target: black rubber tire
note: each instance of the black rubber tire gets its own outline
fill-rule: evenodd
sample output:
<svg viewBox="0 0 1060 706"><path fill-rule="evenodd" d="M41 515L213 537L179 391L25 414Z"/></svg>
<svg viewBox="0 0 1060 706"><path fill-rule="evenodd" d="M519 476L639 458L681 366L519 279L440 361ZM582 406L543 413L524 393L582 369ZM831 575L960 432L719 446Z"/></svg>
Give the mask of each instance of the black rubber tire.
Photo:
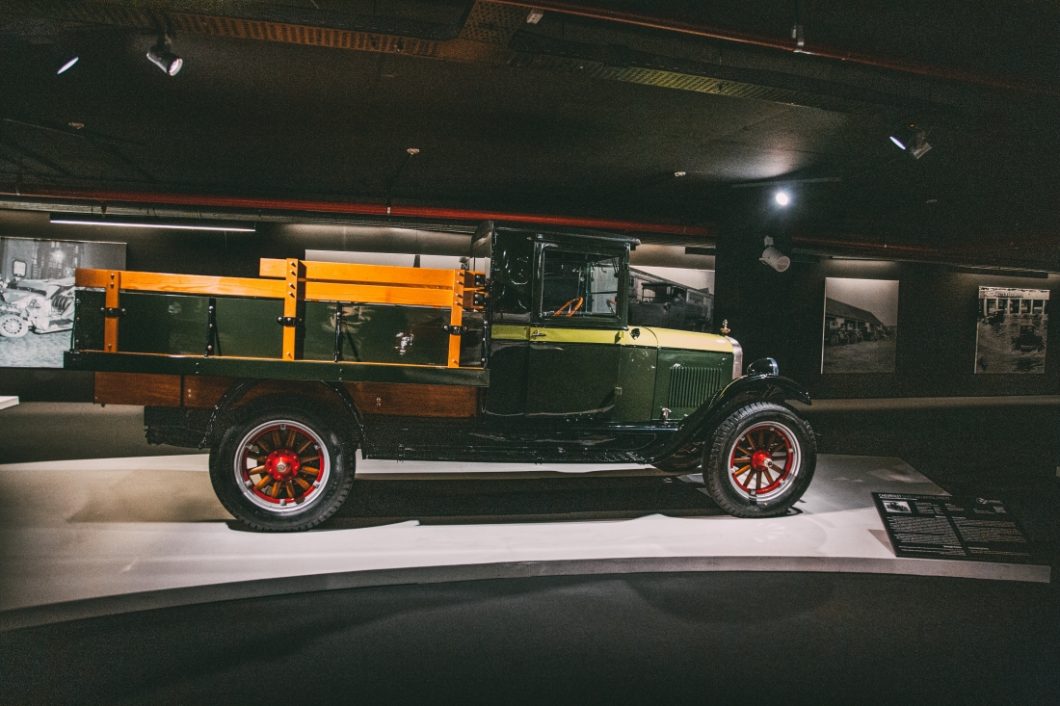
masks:
<svg viewBox="0 0 1060 706"><path fill-rule="evenodd" d="M332 516L344 503L352 489L355 472L355 444L347 430L338 427L323 414L303 404L265 399L240 410L211 449L209 466L212 485L218 498L227 510L248 527L260 531L280 532L303 531L317 526ZM321 440L328 459L327 472L312 500L300 507L271 510L262 507L249 497L238 479L237 455L253 430L280 420L288 421L309 430Z"/></svg>
<svg viewBox="0 0 1060 706"><path fill-rule="evenodd" d="M751 518L775 517L783 515L800 499L812 480L816 462L816 438L809 424L790 409L780 404L769 402L752 402L736 409L718 425L704 455L703 472L707 493L718 506L733 516ZM788 480L780 483L777 489L766 497L752 498L737 490L730 476L729 461L736 443L751 427L773 423L784 430L784 437L790 433L793 452L797 453L797 468Z"/></svg>
<svg viewBox="0 0 1060 706"><path fill-rule="evenodd" d="M16 314L4 314L0 316L0 336L11 338L22 338L29 332L29 323L24 319Z"/></svg>

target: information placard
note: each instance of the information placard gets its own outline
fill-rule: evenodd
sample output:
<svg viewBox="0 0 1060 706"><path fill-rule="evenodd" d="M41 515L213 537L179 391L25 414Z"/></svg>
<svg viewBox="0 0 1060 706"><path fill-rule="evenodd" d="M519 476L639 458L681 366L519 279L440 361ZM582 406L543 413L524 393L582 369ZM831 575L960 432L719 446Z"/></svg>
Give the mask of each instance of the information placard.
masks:
<svg viewBox="0 0 1060 706"><path fill-rule="evenodd" d="M960 498L948 496L884 493L873 493L876 506L897 557L933 558L990 561L1008 563L1033 563L1030 543L1019 525L1000 500L983 498Z"/></svg>

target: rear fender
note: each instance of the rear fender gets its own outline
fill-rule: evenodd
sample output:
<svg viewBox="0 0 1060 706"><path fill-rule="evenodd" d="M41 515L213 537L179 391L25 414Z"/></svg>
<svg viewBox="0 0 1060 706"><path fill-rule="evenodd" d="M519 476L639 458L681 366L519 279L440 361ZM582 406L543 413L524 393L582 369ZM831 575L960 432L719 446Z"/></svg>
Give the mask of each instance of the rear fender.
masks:
<svg viewBox="0 0 1060 706"><path fill-rule="evenodd" d="M199 447L208 447L223 434L225 425L230 423L237 411L253 388L263 382L259 380L241 380L230 387L209 412ZM352 424L352 432L355 442L359 444L363 439L365 430L363 420L349 393L341 383L321 381L315 391L320 401L325 403L329 397L347 413ZM278 405L282 406L283 396L275 395Z"/></svg>

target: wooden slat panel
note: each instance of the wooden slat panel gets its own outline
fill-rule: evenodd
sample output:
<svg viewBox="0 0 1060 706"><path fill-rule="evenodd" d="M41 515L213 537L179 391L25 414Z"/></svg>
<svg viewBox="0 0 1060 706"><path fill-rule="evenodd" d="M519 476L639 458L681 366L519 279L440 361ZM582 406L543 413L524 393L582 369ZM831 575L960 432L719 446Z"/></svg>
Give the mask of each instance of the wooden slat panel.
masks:
<svg viewBox="0 0 1060 706"><path fill-rule="evenodd" d="M283 298L286 287L286 280L189 275L124 271L121 275L121 287L125 290L225 296L238 296ZM337 282L306 282L306 299L316 301L349 301L363 303L401 304L406 305L448 307L454 303L451 293L455 273L464 274L457 270L436 270L447 277L447 286L443 288L416 286L390 286L383 284L352 284ZM77 269L77 286L104 288L109 281L108 270ZM418 272L418 268L391 268Z"/></svg>
<svg viewBox="0 0 1060 706"><path fill-rule="evenodd" d="M397 416L465 418L475 416L477 408L477 388L466 386L363 382L346 384L357 408L364 414L373 414Z"/></svg>
<svg viewBox="0 0 1060 706"><path fill-rule="evenodd" d="M75 286L101 289L105 287L107 282L107 270L79 268L75 271Z"/></svg>
<svg viewBox="0 0 1060 706"><path fill-rule="evenodd" d="M228 377L201 375L183 375L182 394L184 407L201 409L213 407L230 387L236 382L235 378Z"/></svg>
<svg viewBox="0 0 1060 706"><path fill-rule="evenodd" d="M308 281L306 285L306 299L313 301L332 301L366 303L397 304L413 306L450 307L453 302L453 296L451 291L444 289L414 288L408 287L390 287L383 285L363 285Z"/></svg>
<svg viewBox="0 0 1060 706"><path fill-rule="evenodd" d="M311 281L322 281L373 284L382 284L401 287L423 287L446 288L450 287L452 270L397 266L305 261L306 278ZM259 274L263 277L285 277L285 260L262 258L259 265Z"/></svg>
<svg viewBox="0 0 1060 706"><path fill-rule="evenodd" d="M137 291L147 291L228 296L241 296L275 298L280 298L284 289L284 282L262 279L195 275L161 274L138 272L125 272L122 283L124 289Z"/></svg>
<svg viewBox="0 0 1060 706"><path fill-rule="evenodd" d="M97 404L122 404L152 406L179 406L181 402L181 376L168 374L120 373L97 372L94 376L94 399Z"/></svg>
<svg viewBox="0 0 1060 706"><path fill-rule="evenodd" d="M123 271L108 271L106 274L105 307L114 310L119 308L121 286L123 282ZM119 316L104 316L104 351L113 353L118 351L119 331Z"/></svg>
<svg viewBox="0 0 1060 706"><path fill-rule="evenodd" d="M306 283L304 273L304 268L298 259L288 259L286 262L283 307L283 316L294 319L300 316L301 303L304 299ZM282 359L290 361L296 360L297 355L299 326L284 326L282 336Z"/></svg>
<svg viewBox="0 0 1060 706"><path fill-rule="evenodd" d="M142 272L132 271L121 271L121 289L132 291L166 292L185 294L199 294L219 296L240 296L274 298L278 299L283 296L284 281L264 279ZM108 280L108 271L102 270L78 269L75 282L78 286L91 287L106 287Z"/></svg>
<svg viewBox="0 0 1060 706"><path fill-rule="evenodd" d="M464 289L464 281L459 269L451 272L451 298L450 326L454 328L462 325ZM460 363L461 336L450 334L449 339L447 367L459 367Z"/></svg>

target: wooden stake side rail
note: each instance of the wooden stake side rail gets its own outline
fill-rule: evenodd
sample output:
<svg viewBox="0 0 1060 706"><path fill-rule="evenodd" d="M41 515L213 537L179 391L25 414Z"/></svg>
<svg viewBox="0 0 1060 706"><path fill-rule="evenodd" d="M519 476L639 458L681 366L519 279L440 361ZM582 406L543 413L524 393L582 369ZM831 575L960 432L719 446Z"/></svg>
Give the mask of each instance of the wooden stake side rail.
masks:
<svg viewBox="0 0 1060 706"><path fill-rule="evenodd" d="M79 287L105 290L104 352L118 353L121 292L142 292L277 299L283 301L282 317L290 323L300 319L305 301L338 302L360 304L385 304L445 308L451 310L448 319L451 330L446 367L460 367L460 334L465 310L482 311L482 296L486 295L484 273L461 270L442 270L407 267L270 259L260 260L260 278L231 277L91 269L77 269L75 283ZM296 325L283 325L282 360L289 361L299 360Z"/></svg>

